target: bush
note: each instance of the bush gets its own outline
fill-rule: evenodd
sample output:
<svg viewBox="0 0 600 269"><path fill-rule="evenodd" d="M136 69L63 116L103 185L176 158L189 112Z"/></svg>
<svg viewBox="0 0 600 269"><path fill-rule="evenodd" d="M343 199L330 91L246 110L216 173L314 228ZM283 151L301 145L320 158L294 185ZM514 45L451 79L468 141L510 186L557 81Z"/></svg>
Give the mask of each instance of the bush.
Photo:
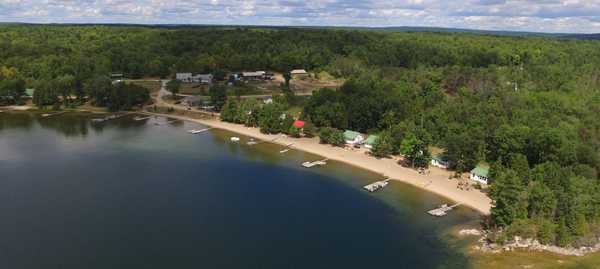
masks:
<svg viewBox="0 0 600 269"><path fill-rule="evenodd" d="M334 128L326 127L325 128L321 128L319 135L320 139L320 143L326 144L330 144L336 146L342 146L344 145L344 141L343 132L340 130Z"/></svg>

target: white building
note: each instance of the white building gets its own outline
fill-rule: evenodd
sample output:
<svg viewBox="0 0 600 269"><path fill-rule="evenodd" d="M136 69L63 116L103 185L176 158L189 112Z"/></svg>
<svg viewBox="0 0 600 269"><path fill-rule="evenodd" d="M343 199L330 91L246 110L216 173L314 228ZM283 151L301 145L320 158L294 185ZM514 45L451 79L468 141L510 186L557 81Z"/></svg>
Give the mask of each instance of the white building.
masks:
<svg viewBox="0 0 600 269"><path fill-rule="evenodd" d="M213 75L211 74L200 74L194 75L191 73L176 73L176 79L179 80L183 82L190 83L194 82L199 83L211 84L213 79Z"/></svg>
<svg viewBox="0 0 600 269"><path fill-rule="evenodd" d="M442 157L443 156L436 155L434 156L432 156L431 163L431 165L444 169L448 169L450 165L449 166L449 161Z"/></svg>
<svg viewBox="0 0 600 269"><path fill-rule="evenodd" d="M470 175L470 179L483 184L488 184L489 180L489 168L484 166L479 165L472 170L471 169Z"/></svg>

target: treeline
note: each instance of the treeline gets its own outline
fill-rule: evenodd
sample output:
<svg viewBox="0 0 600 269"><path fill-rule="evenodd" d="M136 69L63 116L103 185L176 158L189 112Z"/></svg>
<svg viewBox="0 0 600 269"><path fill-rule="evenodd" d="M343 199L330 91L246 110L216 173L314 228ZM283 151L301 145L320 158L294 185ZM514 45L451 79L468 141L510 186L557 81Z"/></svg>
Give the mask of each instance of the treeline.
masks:
<svg viewBox="0 0 600 269"><path fill-rule="evenodd" d="M142 106L150 101L150 96L149 89L136 84L123 82L113 83L107 76L97 76L88 81L86 81L79 91L76 86L74 77L70 75L65 75L54 79L48 80L38 84L33 96L33 103L40 108L44 109L50 106L54 109L67 108L73 108L82 104L89 100L93 106L106 107L110 111L129 110L137 106Z"/></svg>

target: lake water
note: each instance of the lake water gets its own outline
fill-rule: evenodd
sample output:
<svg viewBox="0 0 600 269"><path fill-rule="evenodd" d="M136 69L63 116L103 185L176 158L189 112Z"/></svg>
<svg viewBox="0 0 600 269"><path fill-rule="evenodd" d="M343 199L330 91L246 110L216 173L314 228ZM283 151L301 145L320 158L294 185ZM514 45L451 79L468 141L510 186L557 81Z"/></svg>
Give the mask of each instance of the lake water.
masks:
<svg viewBox="0 0 600 269"><path fill-rule="evenodd" d="M103 123L91 123L90 116L73 114L44 118L28 113L0 113L0 268L345 268L466 268L470 261L459 249L463 243L449 236L447 231L458 224L477 222L478 215L473 211L462 207L443 218L429 217L425 211L448 201L405 184L393 182L382 191L371 194L361 189L362 184L381 179L378 175L337 162L330 162L324 167L309 169L299 167L301 162L320 157L293 150L280 155L281 146L265 143L248 147L245 136L238 145L228 140L232 133L216 130L197 135L188 134L185 130L203 127L196 124L159 118L135 121L130 117Z"/></svg>

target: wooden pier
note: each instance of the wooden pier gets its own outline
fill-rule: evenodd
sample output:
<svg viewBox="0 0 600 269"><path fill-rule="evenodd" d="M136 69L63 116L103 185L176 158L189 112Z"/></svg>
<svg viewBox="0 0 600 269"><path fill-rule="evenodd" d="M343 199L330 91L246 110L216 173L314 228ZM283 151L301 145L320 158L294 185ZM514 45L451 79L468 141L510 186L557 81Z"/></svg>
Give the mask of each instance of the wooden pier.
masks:
<svg viewBox="0 0 600 269"><path fill-rule="evenodd" d="M312 162L306 162L302 163L302 166L306 168L310 168L315 166L319 166L326 165L326 161L329 159L325 159L321 160Z"/></svg>
<svg viewBox="0 0 600 269"><path fill-rule="evenodd" d="M98 118L92 119L92 122L99 123L100 123L116 119L123 117L127 115L128 115L128 113L124 113L122 114L115 114L102 118Z"/></svg>
<svg viewBox="0 0 600 269"><path fill-rule="evenodd" d="M294 143L290 143L286 145L285 144L285 148L279 151L282 154L287 152L292 149L290 148L293 144Z"/></svg>
<svg viewBox="0 0 600 269"><path fill-rule="evenodd" d="M152 116L148 116L146 117L135 117L134 120L136 121L140 121L152 118Z"/></svg>
<svg viewBox="0 0 600 269"><path fill-rule="evenodd" d="M447 215L447 212L451 211L451 210L460 205L460 203L450 206L446 205L448 204L443 204L439 207L435 209L429 210L427 213L433 216L440 217Z"/></svg>
<svg viewBox="0 0 600 269"><path fill-rule="evenodd" d="M384 179L386 180L379 181L363 186L364 189L370 192L374 192L384 188L385 187L389 184L390 179Z"/></svg>
<svg viewBox="0 0 600 269"><path fill-rule="evenodd" d="M47 113L40 115L44 118L50 117L66 113L66 111L61 111L63 112L50 113L50 114Z"/></svg>
<svg viewBox="0 0 600 269"><path fill-rule="evenodd" d="M197 129L188 130L188 133L193 134L199 134L207 131L213 128L204 128L206 129L195 130Z"/></svg>

